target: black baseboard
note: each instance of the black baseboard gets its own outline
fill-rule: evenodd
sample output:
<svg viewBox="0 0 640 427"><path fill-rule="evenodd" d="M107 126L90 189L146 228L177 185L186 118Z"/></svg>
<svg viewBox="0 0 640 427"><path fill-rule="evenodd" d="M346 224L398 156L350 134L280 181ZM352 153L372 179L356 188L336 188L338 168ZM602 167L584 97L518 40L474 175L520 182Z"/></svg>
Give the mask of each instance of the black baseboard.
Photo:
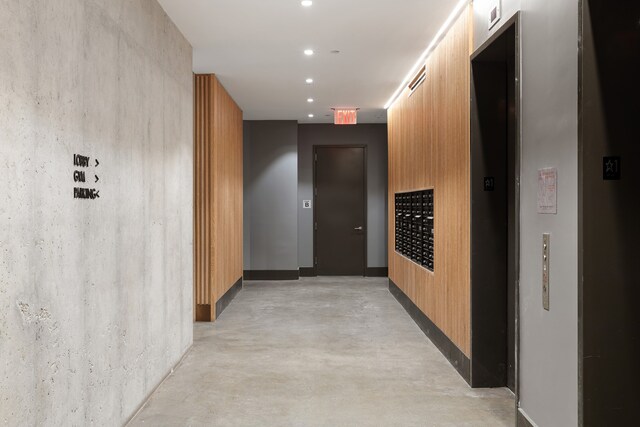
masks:
<svg viewBox="0 0 640 427"><path fill-rule="evenodd" d="M244 279L240 278L216 303L216 307L215 314L217 319L220 315L227 307L230 303L236 296L243 286L243 280Z"/></svg>
<svg viewBox="0 0 640 427"><path fill-rule="evenodd" d="M388 268L386 267L367 267L366 270L366 277L388 277Z"/></svg>
<svg viewBox="0 0 640 427"><path fill-rule="evenodd" d="M525 415L522 409L518 408L517 415L517 419L516 426L519 427L535 427L529 420Z"/></svg>
<svg viewBox="0 0 640 427"><path fill-rule="evenodd" d="M300 276L300 272L297 270L244 270L244 280L262 280L277 281L294 280L298 280Z"/></svg>
<svg viewBox="0 0 640 427"><path fill-rule="evenodd" d="M415 322L425 334L436 346L440 351L449 361L463 378L467 383L471 384L470 360L417 306L413 303L391 279L389 279L389 289L392 294L405 309Z"/></svg>
<svg viewBox="0 0 640 427"><path fill-rule="evenodd" d="M365 273L365 277L388 277L388 267L367 267ZM317 270L313 267L301 267L299 271L300 271L300 277L317 277Z"/></svg>
<svg viewBox="0 0 640 427"><path fill-rule="evenodd" d="M300 267L299 271L300 277L317 277L317 273L315 267Z"/></svg>

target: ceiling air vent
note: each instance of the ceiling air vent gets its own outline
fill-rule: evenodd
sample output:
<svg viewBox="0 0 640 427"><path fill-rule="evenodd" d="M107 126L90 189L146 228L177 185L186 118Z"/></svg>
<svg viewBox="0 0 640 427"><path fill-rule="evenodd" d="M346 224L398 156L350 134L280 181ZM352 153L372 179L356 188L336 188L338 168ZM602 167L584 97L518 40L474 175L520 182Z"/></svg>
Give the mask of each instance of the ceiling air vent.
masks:
<svg viewBox="0 0 640 427"><path fill-rule="evenodd" d="M423 83L426 77L426 66L423 66L417 73L413 79L411 81L408 86L408 87L410 91L409 96Z"/></svg>

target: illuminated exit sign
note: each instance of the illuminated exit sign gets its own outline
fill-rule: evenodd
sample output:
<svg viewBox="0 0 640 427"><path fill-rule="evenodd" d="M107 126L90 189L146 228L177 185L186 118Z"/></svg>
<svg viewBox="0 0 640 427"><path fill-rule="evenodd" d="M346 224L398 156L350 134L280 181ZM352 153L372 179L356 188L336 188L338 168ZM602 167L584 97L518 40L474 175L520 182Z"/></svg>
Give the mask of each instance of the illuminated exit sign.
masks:
<svg viewBox="0 0 640 427"><path fill-rule="evenodd" d="M334 125L357 125L357 109L334 109Z"/></svg>

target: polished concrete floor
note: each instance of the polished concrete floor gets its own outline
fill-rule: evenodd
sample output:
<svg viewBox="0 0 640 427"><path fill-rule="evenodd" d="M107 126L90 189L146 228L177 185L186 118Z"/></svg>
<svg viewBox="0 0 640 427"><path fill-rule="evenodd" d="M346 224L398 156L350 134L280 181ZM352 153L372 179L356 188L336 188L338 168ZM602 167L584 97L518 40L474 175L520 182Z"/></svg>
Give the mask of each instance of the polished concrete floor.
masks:
<svg viewBox="0 0 640 427"><path fill-rule="evenodd" d="M511 426L515 424L513 395L506 389L472 390L420 330L388 290L387 279L341 278L317 278L291 282L245 282L245 287L214 324L195 324L194 346L181 365L159 388L131 424L135 426L498 426Z"/></svg>

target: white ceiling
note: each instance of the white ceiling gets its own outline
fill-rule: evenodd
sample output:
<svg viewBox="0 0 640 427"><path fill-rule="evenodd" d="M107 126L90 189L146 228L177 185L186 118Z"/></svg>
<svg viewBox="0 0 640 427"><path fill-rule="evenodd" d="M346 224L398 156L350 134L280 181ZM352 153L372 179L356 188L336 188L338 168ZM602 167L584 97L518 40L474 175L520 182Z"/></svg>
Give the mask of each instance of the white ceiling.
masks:
<svg viewBox="0 0 640 427"><path fill-rule="evenodd" d="M457 0L314 0L311 8L302 7L299 0L158 0L194 48L194 73L214 73L243 110L245 120L297 120L303 123L332 123L332 107L360 107L359 123L386 123L386 114L383 107L430 42L455 6ZM313 49L316 54L309 58L303 54L304 49ZM307 77L315 79L314 85L304 84ZM316 99L313 104L306 103L309 97ZM308 113L316 114L314 120L307 117ZM332 54L331 50L340 50L340 54Z"/></svg>

